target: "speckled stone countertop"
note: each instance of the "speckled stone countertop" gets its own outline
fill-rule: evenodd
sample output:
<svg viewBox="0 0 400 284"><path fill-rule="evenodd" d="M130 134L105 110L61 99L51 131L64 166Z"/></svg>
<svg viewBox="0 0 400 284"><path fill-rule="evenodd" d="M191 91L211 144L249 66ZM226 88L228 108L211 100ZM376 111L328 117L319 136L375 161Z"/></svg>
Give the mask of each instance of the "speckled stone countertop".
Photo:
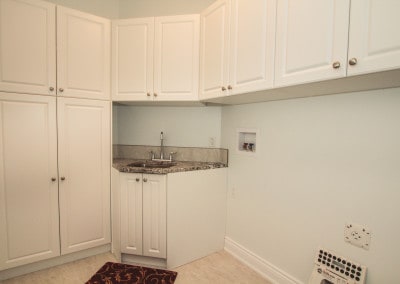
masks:
<svg viewBox="0 0 400 284"><path fill-rule="evenodd" d="M162 174L174 173L179 172L190 171L203 170L228 167L225 163L215 162L202 162L180 161L173 161L174 165L168 168L156 168L136 167L132 167L127 165L136 162L141 162L145 163L150 161L146 160L130 159L124 159L118 158L113 160L113 167L121 172L134 173Z"/></svg>

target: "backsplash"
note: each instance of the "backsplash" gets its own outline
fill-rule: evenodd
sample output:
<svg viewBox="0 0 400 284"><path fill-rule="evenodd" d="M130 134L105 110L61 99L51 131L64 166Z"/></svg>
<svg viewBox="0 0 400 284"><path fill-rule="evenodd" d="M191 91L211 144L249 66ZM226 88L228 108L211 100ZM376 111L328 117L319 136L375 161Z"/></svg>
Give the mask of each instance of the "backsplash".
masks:
<svg viewBox="0 0 400 284"><path fill-rule="evenodd" d="M228 149L214 148L186 147L165 146L164 149L165 158L169 158L169 153L176 152L173 156L173 160L178 161L186 161L209 162L220 162L228 165ZM151 150L155 153L157 159L160 155L160 146L129 145L113 144L113 158L145 159L146 160L151 159Z"/></svg>

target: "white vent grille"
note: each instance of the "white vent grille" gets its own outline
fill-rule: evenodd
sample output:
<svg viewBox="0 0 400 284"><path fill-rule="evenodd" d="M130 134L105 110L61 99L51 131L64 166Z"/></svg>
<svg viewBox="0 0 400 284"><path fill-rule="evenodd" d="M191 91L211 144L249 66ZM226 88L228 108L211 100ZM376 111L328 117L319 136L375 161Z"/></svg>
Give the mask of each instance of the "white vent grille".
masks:
<svg viewBox="0 0 400 284"><path fill-rule="evenodd" d="M320 247L316 254L315 261L315 266L309 284L319 283L350 284L363 284L365 283L367 268L360 264L339 255L331 251L321 248Z"/></svg>

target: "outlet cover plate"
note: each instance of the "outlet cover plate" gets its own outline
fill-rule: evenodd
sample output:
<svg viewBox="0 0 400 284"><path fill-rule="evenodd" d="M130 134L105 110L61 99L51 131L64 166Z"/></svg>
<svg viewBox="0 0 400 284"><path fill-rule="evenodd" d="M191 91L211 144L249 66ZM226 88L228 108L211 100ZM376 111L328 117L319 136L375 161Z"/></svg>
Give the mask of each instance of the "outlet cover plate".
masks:
<svg viewBox="0 0 400 284"><path fill-rule="evenodd" d="M355 246L362 248L366 250L369 250L371 239L371 233L369 229L367 227L360 225L352 223L347 223L345 224L344 233L344 238L345 242L347 242Z"/></svg>

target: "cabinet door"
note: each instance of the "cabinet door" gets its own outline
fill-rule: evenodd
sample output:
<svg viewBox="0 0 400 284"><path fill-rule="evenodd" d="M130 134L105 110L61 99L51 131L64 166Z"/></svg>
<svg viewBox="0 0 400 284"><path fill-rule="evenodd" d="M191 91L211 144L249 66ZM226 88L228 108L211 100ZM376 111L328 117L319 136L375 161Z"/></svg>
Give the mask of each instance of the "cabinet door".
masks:
<svg viewBox="0 0 400 284"><path fill-rule="evenodd" d="M253 0L249 6L248 0L232 0L231 36L230 75L228 90L230 94L237 94L271 88L273 84L274 70L275 29L276 9L276 0Z"/></svg>
<svg viewBox="0 0 400 284"><path fill-rule="evenodd" d="M276 49L275 74L275 86L280 86L296 84L342 77L346 76L348 34L349 0L336 1L332 0L323 1L315 0L306 0L302 1L292 0L278 0L277 15ZM335 65L337 68L332 67L334 63L339 63Z"/></svg>
<svg viewBox="0 0 400 284"><path fill-rule="evenodd" d="M12 92L55 95L56 79L56 56L55 11L55 5L44 1L16 0L0 0L0 90Z"/></svg>
<svg viewBox="0 0 400 284"><path fill-rule="evenodd" d="M59 6L57 9L57 75L58 95L69 97L87 98L96 99L110 99L110 20Z"/></svg>
<svg viewBox="0 0 400 284"><path fill-rule="evenodd" d="M57 256L60 254L59 245L58 189L57 178L57 148L56 125L56 98L47 96L36 96L17 94L0 93L0 270L14 267Z"/></svg>
<svg viewBox="0 0 400 284"><path fill-rule="evenodd" d="M222 0L214 3L201 14L201 31L200 64L200 93L199 95L201 99L215 98L227 94L221 88L228 86L229 72L229 38L230 16L230 0Z"/></svg>
<svg viewBox="0 0 400 284"><path fill-rule="evenodd" d="M198 100L199 62L199 15L186 15L180 16L159 17L155 18L154 82L154 100L178 101Z"/></svg>
<svg viewBox="0 0 400 284"><path fill-rule="evenodd" d="M126 253L139 255L143 255L142 236L142 204L143 200L142 195L142 174L126 173L120 173L121 202L120 205L121 227L121 252Z"/></svg>
<svg viewBox="0 0 400 284"><path fill-rule="evenodd" d="M110 239L110 119L110 102L101 101L67 98L58 98L58 133L60 189L60 221L61 243L61 255L109 243Z"/></svg>
<svg viewBox="0 0 400 284"><path fill-rule="evenodd" d="M400 23L399 10L400 12L400 1L392 0L351 0L350 28L349 43L349 60L355 58L358 64L348 66L348 75L353 75L387 70L400 68L400 34L398 30Z"/></svg>
<svg viewBox="0 0 400 284"><path fill-rule="evenodd" d="M143 174L143 255L146 256L161 258L166 258L166 175Z"/></svg>
<svg viewBox="0 0 400 284"><path fill-rule="evenodd" d="M128 100L152 100L153 96L153 73L154 27L154 18L144 18L140 19L134 19L113 21L112 26L112 74L113 78L112 83L112 88L113 100L127 101Z"/></svg>

